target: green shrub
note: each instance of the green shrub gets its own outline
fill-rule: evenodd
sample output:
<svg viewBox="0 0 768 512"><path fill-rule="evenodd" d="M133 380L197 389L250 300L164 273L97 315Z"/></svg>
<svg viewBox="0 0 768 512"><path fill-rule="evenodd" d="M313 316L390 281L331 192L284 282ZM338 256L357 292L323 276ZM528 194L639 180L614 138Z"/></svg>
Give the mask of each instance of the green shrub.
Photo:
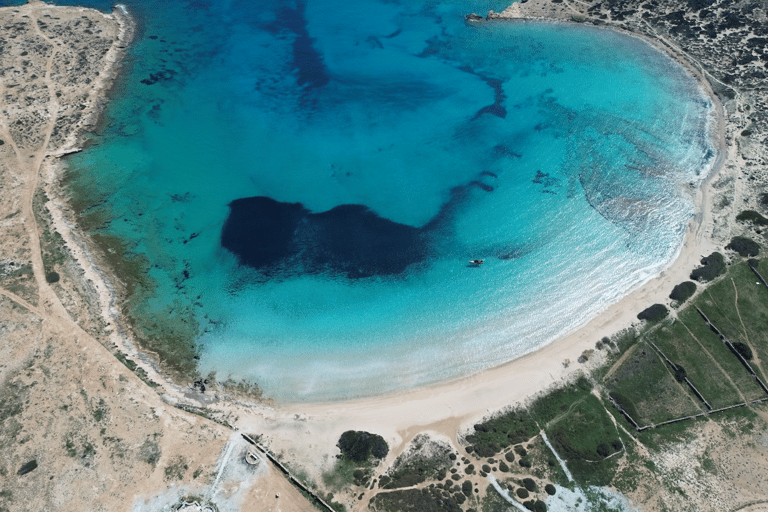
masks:
<svg viewBox="0 0 768 512"><path fill-rule="evenodd" d="M501 461L499 463L499 471L504 472L509 472L510 468L509 467L505 462Z"/></svg>
<svg viewBox="0 0 768 512"><path fill-rule="evenodd" d="M527 412L523 410L512 410L474 425L474 433L466 437L467 442L474 447L467 447L468 453L473 449L481 457L486 458L494 455L503 449L514 444L526 441L538 433L538 428Z"/></svg>
<svg viewBox="0 0 768 512"><path fill-rule="evenodd" d="M555 495L556 493L556 489L554 485L550 483L545 485L545 492L549 495Z"/></svg>
<svg viewBox="0 0 768 512"><path fill-rule="evenodd" d="M529 497L529 491L524 488L520 487L516 491L517 496L521 499L524 499Z"/></svg>
<svg viewBox="0 0 768 512"><path fill-rule="evenodd" d="M745 210L738 214L736 218L737 221L746 222L750 222L756 225L763 226L768 225L768 220L759 213L753 210Z"/></svg>
<svg viewBox="0 0 768 512"><path fill-rule="evenodd" d="M725 248L736 252L743 257L753 257L759 254L760 247L758 243L746 237L736 236L731 241Z"/></svg>
<svg viewBox="0 0 768 512"><path fill-rule="evenodd" d="M38 462L34 459L30 461L21 466L21 468L17 471L17 475L21 476L26 474L32 471L38 467Z"/></svg>
<svg viewBox="0 0 768 512"><path fill-rule="evenodd" d="M691 273L690 278L697 281L704 282L708 282L725 273L726 267L723 255L717 252L714 252L709 256L702 258L701 263L703 267L696 269Z"/></svg>
<svg viewBox="0 0 768 512"><path fill-rule="evenodd" d="M494 455L500 451L500 446L494 442L486 443L478 443L473 446L473 450L478 457L482 458L489 457Z"/></svg>
<svg viewBox="0 0 768 512"><path fill-rule="evenodd" d="M509 462L514 462L515 458L514 452L510 451L505 454L505 459Z"/></svg>
<svg viewBox="0 0 768 512"><path fill-rule="evenodd" d="M379 435L370 433L363 431L349 431L343 432L337 444L341 452L343 458L349 460L357 462L363 462L372 457L379 459L385 458L388 452L388 446L385 440Z"/></svg>
<svg viewBox="0 0 768 512"><path fill-rule="evenodd" d="M527 490L531 492L535 492L537 490L537 486L535 481L533 479L529 478L525 478L524 480L523 478L523 485Z"/></svg>
<svg viewBox="0 0 768 512"><path fill-rule="evenodd" d="M674 376L677 381L681 383L685 382L686 378L687 378L687 374L685 370L682 366L678 365L675 365L675 367Z"/></svg>
<svg viewBox="0 0 768 512"><path fill-rule="evenodd" d="M608 457L611 453L611 451L610 446L606 443L600 443L597 447L596 451L599 456L603 458L604 458Z"/></svg>
<svg viewBox="0 0 768 512"><path fill-rule="evenodd" d="M466 497L470 497L472 493L473 487L472 481L466 480L462 483L461 490L461 491Z"/></svg>
<svg viewBox="0 0 768 512"><path fill-rule="evenodd" d="M481 467L482 471L486 473L490 473L491 471L491 469L489 465L486 464Z"/></svg>
<svg viewBox="0 0 768 512"><path fill-rule="evenodd" d="M752 351L749 346L741 342L733 342L732 344L735 350L746 360L752 360L753 356Z"/></svg>
<svg viewBox="0 0 768 512"><path fill-rule="evenodd" d="M659 321L667 316L669 312L667 308L662 304L655 304L640 312L637 316L638 319L653 322Z"/></svg>
<svg viewBox="0 0 768 512"><path fill-rule="evenodd" d="M689 299L695 292L697 287L695 283L691 281L686 281L679 284L674 287L669 297L673 300L677 301L678 303L682 303Z"/></svg>
<svg viewBox="0 0 768 512"><path fill-rule="evenodd" d="M56 272L53 272L53 271L46 274L45 277L47 283L52 284L59 282L60 278L60 275Z"/></svg>
<svg viewBox="0 0 768 512"><path fill-rule="evenodd" d="M529 458L527 457L522 457L519 461L519 465L522 467L527 468L531 468L532 464Z"/></svg>
<svg viewBox="0 0 768 512"><path fill-rule="evenodd" d="M526 450L523 446L519 445L518 445L514 447L514 451L520 455L520 456L524 457L527 455L527 451Z"/></svg>

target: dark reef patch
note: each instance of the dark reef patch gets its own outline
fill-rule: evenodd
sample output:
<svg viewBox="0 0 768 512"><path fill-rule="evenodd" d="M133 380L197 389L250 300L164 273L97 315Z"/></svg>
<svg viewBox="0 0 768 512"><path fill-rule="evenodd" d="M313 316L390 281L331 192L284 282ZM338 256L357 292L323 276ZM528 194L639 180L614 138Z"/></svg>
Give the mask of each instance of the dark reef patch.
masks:
<svg viewBox="0 0 768 512"><path fill-rule="evenodd" d="M465 184L451 188L448 199L433 218L422 227L413 227L383 218L364 205L350 204L337 206L325 212L313 213L299 203L284 203L265 196L236 199L229 204L230 212L222 230L221 245L237 257L239 264L255 269L268 279L295 274L329 273L353 279L377 276L393 276L404 273L409 266L428 262L428 258L436 255L438 240L452 237L454 215L466 201L495 189L477 180ZM517 259L527 252L510 244L499 247L467 250L467 257L478 258L485 254L504 259Z"/></svg>
<svg viewBox="0 0 768 512"><path fill-rule="evenodd" d="M392 275L402 273L410 265L424 261L427 255L427 247L422 230L382 218L363 205L342 205L321 213L312 213L299 203L283 203L267 197L252 197L233 201L230 205L230 214L223 229L221 245L236 255L240 263L269 274L284 262L306 273L330 272L343 274L350 278L359 278L377 275Z"/></svg>

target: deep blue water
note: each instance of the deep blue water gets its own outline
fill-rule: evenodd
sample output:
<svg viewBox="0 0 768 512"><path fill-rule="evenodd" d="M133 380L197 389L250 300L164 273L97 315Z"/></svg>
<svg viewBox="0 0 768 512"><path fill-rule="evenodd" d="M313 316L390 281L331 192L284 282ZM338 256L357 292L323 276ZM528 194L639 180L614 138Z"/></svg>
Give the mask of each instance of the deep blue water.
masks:
<svg viewBox="0 0 768 512"><path fill-rule="evenodd" d="M190 319L197 327L202 371L253 379L271 395L284 400L325 400L377 394L465 375L513 359L572 330L663 269L677 253L693 207L693 188L704 176L715 155L709 143L710 102L678 65L640 40L592 27L518 22L467 24L463 15L504 9L504 2L448 1L333 1L266 2L210 0L124 3L141 28L94 145L68 162L73 191L105 202L93 209L110 217L106 232L128 239L134 252L148 257L157 288L132 300L133 312L159 328ZM75 2L110 10L103 2ZM483 266L468 265L469 259L484 259Z"/></svg>

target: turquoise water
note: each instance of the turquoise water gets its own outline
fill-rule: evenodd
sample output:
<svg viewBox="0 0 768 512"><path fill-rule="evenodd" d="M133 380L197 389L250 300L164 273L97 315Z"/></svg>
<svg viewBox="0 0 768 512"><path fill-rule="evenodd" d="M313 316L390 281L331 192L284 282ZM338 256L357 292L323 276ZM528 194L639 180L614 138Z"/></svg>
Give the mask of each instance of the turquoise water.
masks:
<svg viewBox="0 0 768 512"><path fill-rule="evenodd" d="M463 14L504 9L502 2L308 1L304 3L215 1L125 3L141 25L126 70L108 108L106 125L88 150L69 160L71 186L79 194L103 201L91 210L109 216L104 232L122 237L152 264L153 293L133 297L132 310L152 324L185 317L196 327L201 372L250 379L279 400L331 400L379 394L466 375L517 358L580 326L629 291L659 273L675 256L694 208L693 195L715 157L709 142L712 104L681 67L640 40L592 27L520 22L467 24ZM352 276L329 267L310 271L305 256L286 256L269 268L250 268L220 244L231 201L258 196L301 205L315 215L342 205L362 205L387 221L417 228L421 258L403 271ZM316 247L324 232L313 229L301 249ZM343 223L335 228L341 238L356 236ZM475 269L466 263L478 257L486 262Z"/></svg>

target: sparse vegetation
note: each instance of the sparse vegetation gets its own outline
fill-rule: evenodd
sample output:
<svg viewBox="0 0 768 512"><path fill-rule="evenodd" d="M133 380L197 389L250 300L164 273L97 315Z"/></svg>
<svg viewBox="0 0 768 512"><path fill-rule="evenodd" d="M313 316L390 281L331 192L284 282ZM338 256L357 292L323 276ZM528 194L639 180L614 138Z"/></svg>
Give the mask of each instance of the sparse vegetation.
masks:
<svg viewBox="0 0 768 512"><path fill-rule="evenodd" d="M179 455L172 458L167 465L164 470L165 480L182 480L184 477L184 475L188 469L188 465L185 458Z"/></svg>
<svg viewBox="0 0 768 512"><path fill-rule="evenodd" d="M150 439L146 439L142 445L138 448L138 458L150 465L155 466L160 458L161 452L159 445L155 440Z"/></svg>

